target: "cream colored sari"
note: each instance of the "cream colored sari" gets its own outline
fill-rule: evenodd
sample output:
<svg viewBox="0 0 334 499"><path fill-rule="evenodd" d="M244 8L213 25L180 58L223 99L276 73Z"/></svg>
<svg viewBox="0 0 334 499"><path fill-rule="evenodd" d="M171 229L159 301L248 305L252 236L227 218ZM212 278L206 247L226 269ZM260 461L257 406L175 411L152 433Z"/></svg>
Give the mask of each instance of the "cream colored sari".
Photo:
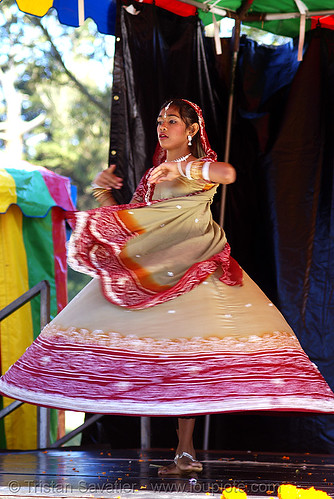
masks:
<svg viewBox="0 0 334 499"><path fill-rule="evenodd" d="M224 231L212 220L210 206L216 187L181 179L149 189L146 174L131 204L118 207L107 207L76 214L76 228L71 241L70 259L74 267L93 276L92 280L44 330L30 348L9 370L0 382L0 389L3 394L32 403L87 412L137 415L191 415L224 412L253 410L334 412L334 396L314 364L306 356L293 332L281 314L257 286L230 257Z"/></svg>

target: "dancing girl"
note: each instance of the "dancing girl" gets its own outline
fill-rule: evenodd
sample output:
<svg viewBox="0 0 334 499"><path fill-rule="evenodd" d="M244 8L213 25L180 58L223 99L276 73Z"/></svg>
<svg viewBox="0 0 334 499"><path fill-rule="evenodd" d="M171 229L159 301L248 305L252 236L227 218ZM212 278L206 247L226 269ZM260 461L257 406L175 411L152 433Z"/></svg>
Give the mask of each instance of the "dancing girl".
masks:
<svg viewBox="0 0 334 499"><path fill-rule="evenodd" d="M174 99L163 104L157 118L157 148L152 167L143 176L129 204L117 205L111 190L122 188L122 179L116 175L114 165L99 173L94 180L93 193L100 205L97 209L71 214L75 227L69 245L69 263L74 269L92 276L92 280L43 330L36 340L0 380L0 393L13 398L50 407L105 414L123 414L137 416L173 416L178 418L178 442L174 462L159 469L161 475L201 472L202 464L197 460L193 442L195 416L202 414L244 411L306 411L330 413L334 411L334 395L314 364L308 358L283 316L230 255L230 248L223 229L213 221L210 206L219 184L231 184L237 179L235 169L229 163L219 162L209 143L201 108L185 99Z"/></svg>

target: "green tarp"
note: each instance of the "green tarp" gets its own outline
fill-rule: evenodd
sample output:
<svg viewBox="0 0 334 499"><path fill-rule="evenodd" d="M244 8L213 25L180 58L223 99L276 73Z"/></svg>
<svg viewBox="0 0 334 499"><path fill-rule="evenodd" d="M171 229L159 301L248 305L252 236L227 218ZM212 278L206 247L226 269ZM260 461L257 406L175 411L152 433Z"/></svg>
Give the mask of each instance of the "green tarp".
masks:
<svg viewBox="0 0 334 499"><path fill-rule="evenodd" d="M276 34L291 37L298 36L300 24L299 10L297 4L294 0L254 0L251 4L244 23ZM323 16L334 14L334 0L304 0L303 3L310 13L320 13L324 11L329 11L329 13L324 13ZM227 17L230 11L237 12L245 2L244 0L224 0L205 2L205 0L198 0L198 2L207 4L208 7L213 6L217 9L227 9ZM273 14L290 14L295 13L299 15L293 19L281 19L266 21L249 21L251 15L260 14L270 15ZM199 14L204 24L208 24L212 23L212 13L199 10ZM306 30L311 29L311 18L307 18L306 23ZM216 16L219 20L222 16Z"/></svg>

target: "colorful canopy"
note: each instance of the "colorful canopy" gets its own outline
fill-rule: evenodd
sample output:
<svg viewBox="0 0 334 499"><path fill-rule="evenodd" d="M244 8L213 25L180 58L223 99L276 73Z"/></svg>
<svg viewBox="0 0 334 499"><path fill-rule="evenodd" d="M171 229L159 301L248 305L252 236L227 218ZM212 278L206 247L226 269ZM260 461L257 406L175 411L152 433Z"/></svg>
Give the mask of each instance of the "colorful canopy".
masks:
<svg viewBox="0 0 334 499"><path fill-rule="evenodd" d="M62 24L77 27L84 23L85 19L90 18L94 20L100 32L106 34L114 34L115 30L116 8L116 0L28 0L17 0L17 4L20 10L26 13L41 17L45 15L53 7L57 12L59 20ZM5 2L7 0L1 0Z"/></svg>
<svg viewBox="0 0 334 499"><path fill-rule="evenodd" d="M305 13L306 22L307 24L306 29L311 29L311 19L317 15L321 17L321 24L323 18L328 16L334 13L334 5L333 0L295 0L203 0L196 1L190 0L177 1L160 0L155 0L155 4L158 6L184 16L193 15L198 10L199 15L205 26L213 22L213 13L218 20L223 17L234 18L240 17L243 23L252 26L283 36L293 37L298 36L300 29L300 22L301 14ZM153 0L141 0L145 3L153 3ZM192 5L196 5L198 9L190 10ZM201 3L204 7L198 7Z"/></svg>
<svg viewBox="0 0 334 499"><path fill-rule="evenodd" d="M67 304L66 235L64 218L65 210L75 210L72 198L73 194L69 179L56 174L42 167L36 167L24 162L11 161L6 155L0 154L1 165L0 170L0 309L6 306L36 284L43 280L48 280L51 288L51 316L55 315ZM34 299L0 323L1 338L1 370L3 374L14 361L23 353L40 331L39 297ZM25 405L5 418L5 433L7 448L29 448L36 447L36 407ZM4 399L4 407L10 403L11 399Z"/></svg>
<svg viewBox="0 0 334 499"><path fill-rule="evenodd" d="M306 29L311 29L311 19L318 15L321 19L320 23L324 22L327 28L327 16L334 15L334 7L333 0L203 0L155 0L155 5L182 16L194 15L198 11L200 17L205 25L213 23L213 13L218 19L222 17L240 17L245 24L251 25L279 35L294 37L299 34L301 17L306 20ZM18 7L23 11L38 16L44 16L50 8L56 9L61 23L72 26L80 26L86 18L91 18L95 21L100 32L107 34L115 34L116 4L117 0L101 0L97 2L93 0L17 0ZM153 0L141 0L138 4L143 3L153 3Z"/></svg>

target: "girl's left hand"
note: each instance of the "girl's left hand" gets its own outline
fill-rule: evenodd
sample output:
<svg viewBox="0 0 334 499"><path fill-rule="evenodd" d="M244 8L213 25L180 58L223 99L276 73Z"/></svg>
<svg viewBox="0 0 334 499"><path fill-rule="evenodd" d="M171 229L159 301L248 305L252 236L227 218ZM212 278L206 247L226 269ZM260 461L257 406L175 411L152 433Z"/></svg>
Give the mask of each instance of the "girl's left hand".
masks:
<svg viewBox="0 0 334 499"><path fill-rule="evenodd" d="M164 181L171 181L181 176L180 175L176 162L164 162L157 167L153 169L148 179L148 183L155 184L160 183Z"/></svg>

